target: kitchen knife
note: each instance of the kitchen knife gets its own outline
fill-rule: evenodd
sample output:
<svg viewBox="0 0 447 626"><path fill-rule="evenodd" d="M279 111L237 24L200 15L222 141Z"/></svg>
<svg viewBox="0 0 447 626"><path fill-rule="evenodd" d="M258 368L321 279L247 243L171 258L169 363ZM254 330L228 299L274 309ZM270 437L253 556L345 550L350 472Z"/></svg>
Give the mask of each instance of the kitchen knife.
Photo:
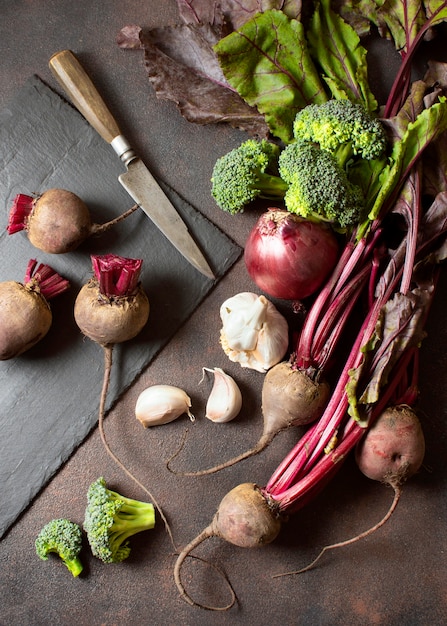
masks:
<svg viewBox="0 0 447 626"><path fill-rule="evenodd" d="M126 167L127 171L118 177L120 183L166 237L189 262L200 272L211 279L215 277L205 258L190 234L184 222L153 176L133 150L126 138L122 134L118 125L93 83L74 54L69 49L53 54L49 62L50 69L76 107L104 140L110 144Z"/></svg>

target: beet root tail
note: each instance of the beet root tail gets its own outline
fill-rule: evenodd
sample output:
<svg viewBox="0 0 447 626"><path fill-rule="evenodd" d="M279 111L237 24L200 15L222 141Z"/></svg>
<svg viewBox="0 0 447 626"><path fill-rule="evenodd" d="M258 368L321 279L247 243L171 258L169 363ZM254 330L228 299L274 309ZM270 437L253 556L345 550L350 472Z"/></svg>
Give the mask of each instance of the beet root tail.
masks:
<svg viewBox="0 0 447 626"><path fill-rule="evenodd" d="M179 476L190 477L198 477L213 474L230 467L241 461L256 455L264 450L272 441L276 433L273 434L269 433L262 436L254 447L233 458L216 465L210 468L194 471L185 471L183 472L172 469L170 465L173 460L177 457L181 450L183 443L178 451L173 454L168 460L166 464L167 469L172 473Z"/></svg>
<svg viewBox="0 0 447 626"><path fill-rule="evenodd" d="M313 561L301 569L274 575L273 578L283 577L285 576L299 574L306 572L313 568L325 553L333 549L345 547L371 535L384 525L389 520L396 508L400 498L401 492L400 486L392 485L394 492L394 498L388 510L382 519L370 528L350 539L332 544L324 547Z"/></svg>
<svg viewBox="0 0 447 626"><path fill-rule="evenodd" d="M191 554L194 549L204 541L209 538L216 536L215 523L214 521L208 526L198 535L185 546L178 555L174 569L174 577L175 583L182 599L186 601L189 605L213 611L224 611L228 610L235 604L236 596L230 583L224 572L212 564L207 563L222 575L229 587L231 595L230 602L226 605L221 607L205 605L192 599L185 589L181 579L181 569L184 562L187 557L198 558Z"/></svg>

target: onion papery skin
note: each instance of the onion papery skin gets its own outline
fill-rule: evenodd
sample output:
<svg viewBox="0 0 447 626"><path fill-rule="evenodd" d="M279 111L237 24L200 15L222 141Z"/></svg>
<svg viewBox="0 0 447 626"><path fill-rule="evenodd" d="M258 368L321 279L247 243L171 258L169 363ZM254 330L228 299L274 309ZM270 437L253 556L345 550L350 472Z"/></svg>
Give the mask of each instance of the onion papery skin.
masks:
<svg viewBox="0 0 447 626"><path fill-rule="evenodd" d="M244 259L247 270L251 278L259 288L272 297L287 300L302 300L314 294L321 286L335 265L339 255L339 247L337 239L332 229L324 224L309 221L292 214L286 210L271 208L260 217L247 238L244 251Z"/></svg>

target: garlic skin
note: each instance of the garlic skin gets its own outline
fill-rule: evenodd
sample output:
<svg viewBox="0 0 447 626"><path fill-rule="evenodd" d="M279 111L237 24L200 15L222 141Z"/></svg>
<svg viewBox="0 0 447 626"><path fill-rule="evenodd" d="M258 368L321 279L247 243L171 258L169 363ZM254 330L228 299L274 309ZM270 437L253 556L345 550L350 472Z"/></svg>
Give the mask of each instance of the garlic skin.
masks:
<svg viewBox="0 0 447 626"><path fill-rule="evenodd" d="M264 373L282 360L287 350L289 342L288 324L286 320L273 304L264 296L249 292L242 292L224 301L220 309L220 316L223 324L220 334L220 342L223 349L231 361L240 363L242 367L253 369Z"/></svg>
<svg viewBox="0 0 447 626"><path fill-rule="evenodd" d="M242 394L235 380L220 368L208 369L210 368L203 368L203 372L207 371L214 374L214 383L206 405L206 418L216 423L225 423L234 419L240 412L242 405Z"/></svg>
<svg viewBox="0 0 447 626"><path fill-rule="evenodd" d="M135 413L136 417L146 429L151 426L162 425L173 421L182 415L186 413L192 421L196 420L190 411L191 404L191 400L187 394L181 389L177 387L169 385L154 385L147 388L141 392L136 402Z"/></svg>

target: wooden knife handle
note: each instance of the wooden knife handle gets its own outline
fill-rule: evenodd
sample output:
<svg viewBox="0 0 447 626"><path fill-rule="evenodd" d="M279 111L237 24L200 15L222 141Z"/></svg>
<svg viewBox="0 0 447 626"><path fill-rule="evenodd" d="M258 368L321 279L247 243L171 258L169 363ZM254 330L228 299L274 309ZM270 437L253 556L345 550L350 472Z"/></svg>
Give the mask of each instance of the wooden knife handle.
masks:
<svg viewBox="0 0 447 626"><path fill-rule="evenodd" d="M109 143L121 133L117 123L88 75L74 54L69 50L64 50L54 54L49 60L49 67L56 78L76 107L105 141Z"/></svg>

